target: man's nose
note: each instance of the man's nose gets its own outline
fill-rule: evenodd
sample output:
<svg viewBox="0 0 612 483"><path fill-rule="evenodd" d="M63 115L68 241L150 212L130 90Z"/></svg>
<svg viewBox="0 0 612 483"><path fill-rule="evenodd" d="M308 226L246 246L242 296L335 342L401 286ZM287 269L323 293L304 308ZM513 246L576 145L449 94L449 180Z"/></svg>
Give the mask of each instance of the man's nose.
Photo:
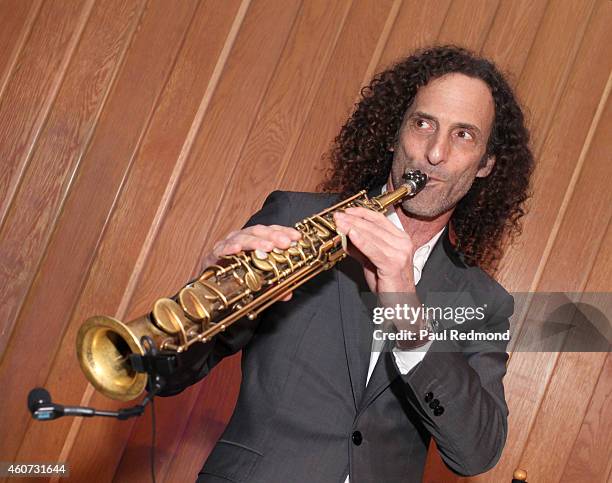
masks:
<svg viewBox="0 0 612 483"><path fill-rule="evenodd" d="M428 150L426 155L428 162L432 165L437 165L447 160L449 146L446 136L441 133L437 133L436 135L431 137L428 147Z"/></svg>

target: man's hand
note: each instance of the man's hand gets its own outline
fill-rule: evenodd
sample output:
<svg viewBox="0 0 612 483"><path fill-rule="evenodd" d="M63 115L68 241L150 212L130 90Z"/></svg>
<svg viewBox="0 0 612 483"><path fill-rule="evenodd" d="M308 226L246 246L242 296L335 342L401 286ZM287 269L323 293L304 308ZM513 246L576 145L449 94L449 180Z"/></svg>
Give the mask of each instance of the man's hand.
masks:
<svg viewBox="0 0 612 483"><path fill-rule="evenodd" d="M276 248L285 249L301 238L300 232L293 228L276 225L255 225L247 228L229 233L226 237L215 244L213 251L204 257L203 266L206 267L216 263L221 256L234 254L244 250L260 250L265 252L269 252ZM281 300L286 301L291 299L292 294L290 293Z"/></svg>
<svg viewBox="0 0 612 483"><path fill-rule="evenodd" d="M344 213L339 212L334 214L334 218L337 228L349 238L353 246L348 247L348 254L356 258L362 263L366 280L371 291L377 293L384 293L415 292L413 265L414 248L411 238L404 231L397 228L384 214L360 207L346 209Z"/></svg>
<svg viewBox="0 0 612 483"><path fill-rule="evenodd" d="M416 307L421 305L416 292L413 262L415 248L409 235L399 229L383 214L360 207L346 209L344 213L338 212L333 215L338 230L346 235L350 240L347 250L348 254L359 260L363 265L365 278L371 291L378 294L381 305L389 307L405 304ZM426 321L421 318L410 322L402 319L392 321L398 330L407 330L417 332L427 326ZM396 345L401 348L411 348L423 345L423 340L405 343L397 342Z"/></svg>

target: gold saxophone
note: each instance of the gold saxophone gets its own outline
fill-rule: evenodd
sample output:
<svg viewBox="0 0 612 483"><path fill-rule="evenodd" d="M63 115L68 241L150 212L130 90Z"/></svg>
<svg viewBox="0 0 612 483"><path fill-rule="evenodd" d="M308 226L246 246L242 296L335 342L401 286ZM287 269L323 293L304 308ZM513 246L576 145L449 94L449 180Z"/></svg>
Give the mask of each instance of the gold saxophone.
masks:
<svg viewBox="0 0 612 483"><path fill-rule="evenodd" d="M407 172L404 176L406 183L395 190L370 199L364 190L325 210L296 223L295 227L302 235L299 241L285 250L275 249L269 253L258 251L242 251L233 255L222 256L219 263L206 268L198 278L181 289L175 297L157 299L150 313L125 323L109 316L93 316L81 326L77 336L77 354L83 372L95 388L110 398L125 401L133 400L144 391L147 383L147 374L135 371L129 361L129 354L145 355L145 349L141 340L144 335L161 350L180 353L189 349L193 344L208 342L217 334L245 316L253 320L265 309L319 273L329 269L346 256L346 238L337 232L332 213L351 207L359 206L382 213L388 207L416 194L425 186L428 177L417 170Z"/></svg>

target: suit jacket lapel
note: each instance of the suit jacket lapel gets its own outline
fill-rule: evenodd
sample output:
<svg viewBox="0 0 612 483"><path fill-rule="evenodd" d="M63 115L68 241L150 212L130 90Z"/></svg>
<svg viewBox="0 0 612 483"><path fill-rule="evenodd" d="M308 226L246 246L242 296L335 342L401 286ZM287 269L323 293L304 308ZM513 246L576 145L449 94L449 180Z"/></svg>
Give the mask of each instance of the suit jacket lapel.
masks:
<svg viewBox="0 0 612 483"><path fill-rule="evenodd" d="M371 346L372 323L370 314L365 303L361 298L361 294L368 291L361 265L354 259L348 258L340 263L336 272L338 281L340 308L344 338L344 343L355 408L357 409L363 396L369 364L369 357Z"/></svg>

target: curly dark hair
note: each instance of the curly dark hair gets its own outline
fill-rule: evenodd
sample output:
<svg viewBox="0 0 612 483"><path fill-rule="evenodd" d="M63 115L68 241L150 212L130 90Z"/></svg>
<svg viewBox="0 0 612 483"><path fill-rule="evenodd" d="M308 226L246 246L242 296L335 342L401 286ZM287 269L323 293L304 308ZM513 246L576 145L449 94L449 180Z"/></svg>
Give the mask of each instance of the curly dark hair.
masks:
<svg viewBox="0 0 612 483"><path fill-rule="evenodd" d="M521 231L520 219L525 213L524 205L529 196L529 182L533 167L533 158L529 145L529 133L525 126L523 113L506 79L493 63L465 49L454 46L436 46L420 50L375 76L369 85L361 89L361 97L351 116L341 130L327 156L331 161L327 176L320 189L350 195L360 190L382 186L388 179L394 155L388 148L395 146L404 115L414 100L419 88L428 84L432 80L450 73L460 73L484 81L489 87L494 101L495 113L493 126L487 144L485 158L494 155L497 160L489 176L476 179L468 192L457 205L450 221L456 249L462 253L467 264L479 266L490 273L496 272L506 242L514 239Z"/></svg>

